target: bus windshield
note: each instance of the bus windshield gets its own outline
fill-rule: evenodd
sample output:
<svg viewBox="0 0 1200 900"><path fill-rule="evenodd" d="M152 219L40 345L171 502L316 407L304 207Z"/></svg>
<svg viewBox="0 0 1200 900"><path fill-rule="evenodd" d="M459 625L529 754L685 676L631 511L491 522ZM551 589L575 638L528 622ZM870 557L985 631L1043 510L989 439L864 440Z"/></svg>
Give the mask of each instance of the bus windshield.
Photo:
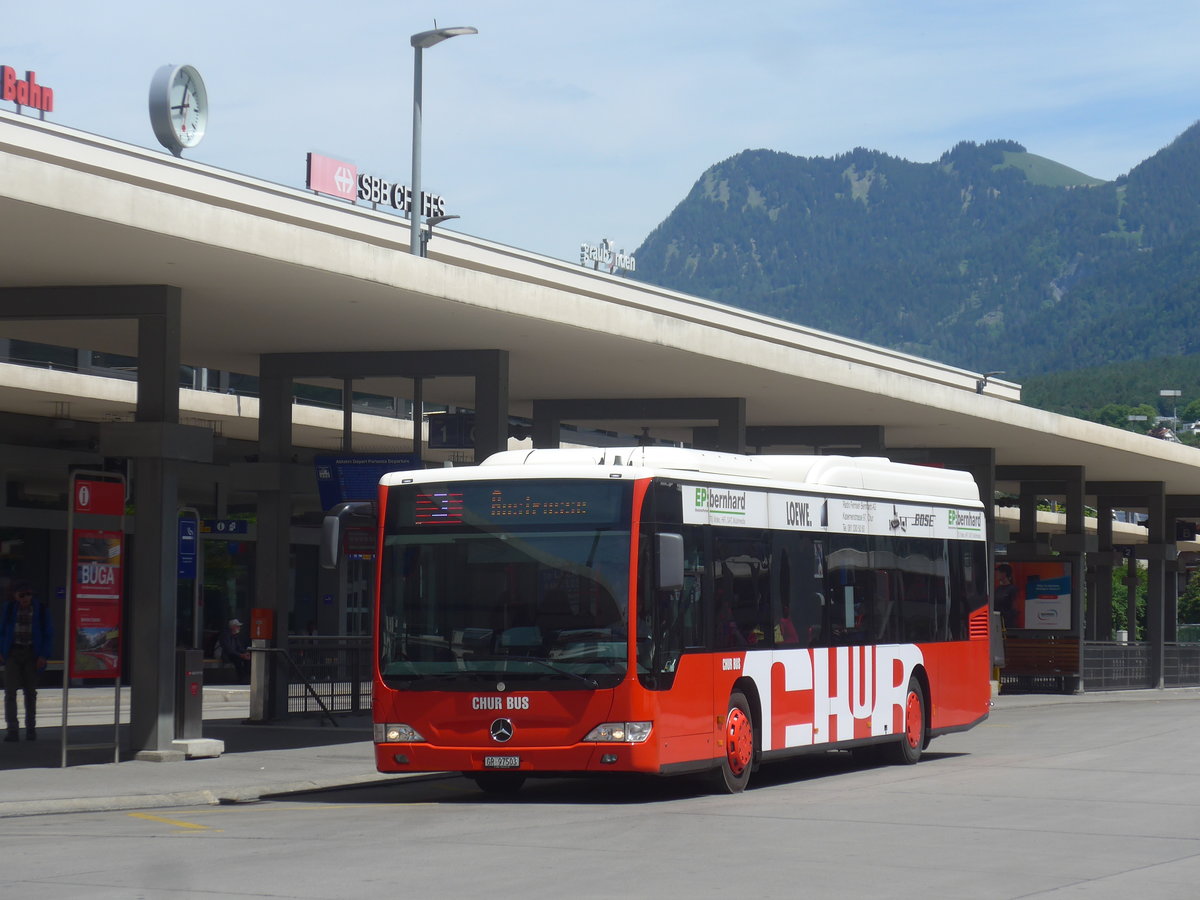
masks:
<svg viewBox="0 0 1200 900"><path fill-rule="evenodd" d="M511 688L591 689L616 686L626 672L630 537L630 488L625 482L550 480L399 485L389 489L380 575L379 670L386 685L403 690L479 690L482 682L504 682Z"/></svg>

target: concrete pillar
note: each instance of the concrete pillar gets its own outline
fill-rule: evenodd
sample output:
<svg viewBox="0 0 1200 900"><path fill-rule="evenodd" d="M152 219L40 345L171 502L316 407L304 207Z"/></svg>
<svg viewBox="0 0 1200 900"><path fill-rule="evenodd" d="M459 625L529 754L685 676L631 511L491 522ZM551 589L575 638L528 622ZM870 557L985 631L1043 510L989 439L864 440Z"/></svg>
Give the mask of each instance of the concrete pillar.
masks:
<svg viewBox="0 0 1200 900"><path fill-rule="evenodd" d="M509 358L508 351L478 351L479 363L475 375L475 462L481 462L494 453L507 449L508 441Z"/></svg>
<svg viewBox="0 0 1200 900"><path fill-rule="evenodd" d="M1160 482L1158 491L1148 497L1147 507L1148 517L1148 550L1150 557L1147 570L1147 619L1146 638L1150 651L1150 687L1160 689L1164 686L1165 656L1164 650L1165 624L1166 561L1165 557L1167 549L1165 495L1164 487ZM1174 549L1174 531L1172 527L1170 548Z"/></svg>
<svg viewBox="0 0 1200 900"><path fill-rule="evenodd" d="M413 379L412 416L412 425L413 445L412 454L416 461L416 468L422 468L424 448L424 431L423 427L424 415L424 378L418 377ZM400 398L396 398L398 417L402 411Z"/></svg>
<svg viewBox="0 0 1200 900"><path fill-rule="evenodd" d="M744 398L736 398L725 402L718 423L718 448L723 451L733 453L742 454L746 453L746 403Z"/></svg>
<svg viewBox="0 0 1200 900"><path fill-rule="evenodd" d="M1092 562L1092 587L1086 622L1087 627L1085 636L1088 640L1109 641L1113 640L1112 615L1112 576L1114 565L1113 522L1113 504L1104 498L1097 498L1097 538L1098 552L1089 558Z"/></svg>
<svg viewBox="0 0 1200 900"><path fill-rule="evenodd" d="M260 380L259 457L256 476L260 487L257 493L257 531L254 605L273 610L275 622L275 647L286 650L288 616L290 609L290 533L292 514L292 497L286 468L292 458L292 408L293 378L280 374L262 374ZM278 718L286 712L286 679L278 679L265 699L266 719Z"/></svg>
<svg viewBox="0 0 1200 900"><path fill-rule="evenodd" d="M544 410L539 410L539 404L535 400L532 433L533 447L539 449L555 449L560 447L561 417Z"/></svg>
<svg viewBox="0 0 1200 900"><path fill-rule="evenodd" d="M341 448L342 454L351 454L353 450L353 425L352 421L353 409L353 380L347 378L343 380L342 397L342 406L343 418Z"/></svg>
<svg viewBox="0 0 1200 900"><path fill-rule="evenodd" d="M1136 605L1137 601L1137 587L1139 579L1138 574L1139 565L1137 556L1131 553L1126 564L1125 580L1126 590L1126 617L1124 626L1130 642L1137 642L1144 638L1144 634L1140 639L1138 634Z"/></svg>
<svg viewBox="0 0 1200 900"><path fill-rule="evenodd" d="M177 585L177 524L179 461L161 455L136 458L133 465L134 526L135 531L130 598L129 670L131 683L130 744L134 753L155 755L170 751L174 737L174 687ZM181 325L181 306L179 289L169 289L161 312L138 317L138 372L135 423L177 424L179 420L179 384Z"/></svg>

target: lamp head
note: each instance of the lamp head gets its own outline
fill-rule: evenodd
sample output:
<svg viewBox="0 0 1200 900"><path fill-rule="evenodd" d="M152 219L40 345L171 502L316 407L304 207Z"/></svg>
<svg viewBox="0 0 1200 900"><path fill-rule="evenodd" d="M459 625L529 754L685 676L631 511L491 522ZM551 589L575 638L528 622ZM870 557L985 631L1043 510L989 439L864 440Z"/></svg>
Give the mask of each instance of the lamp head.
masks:
<svg viewBox="0 0 1200 900"><path fill-rule="evenodd" d="M981 395L987 386L991 378L1005 374L1005 371L993 371L991 372L983 373L980 378L976 380L976 393Z"/></svg>
<svg viewBox="0 0 1200 900"><path fill-rule="evenodd" d="M469 26L439 28L418 33L411 36L410 41L413 48L420 49L431 47L445 40L455 36L479 33L476 28Z"/></svg>

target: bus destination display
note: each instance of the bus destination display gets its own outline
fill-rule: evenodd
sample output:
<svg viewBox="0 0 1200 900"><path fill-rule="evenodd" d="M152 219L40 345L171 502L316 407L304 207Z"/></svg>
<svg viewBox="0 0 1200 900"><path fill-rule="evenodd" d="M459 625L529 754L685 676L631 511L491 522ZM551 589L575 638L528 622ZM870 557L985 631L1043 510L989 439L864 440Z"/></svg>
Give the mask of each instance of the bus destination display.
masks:
<svg viewBox="0 0 1200 900"><path fill-rule="evenodd" d="M504 483L459 483L452 486L441 484L412 486L412 524L419 526L449 526L467 524L611 524L622 520L622 502L626 494L623 486L602 482L556 482L552 484L521 481Z"/></svg>

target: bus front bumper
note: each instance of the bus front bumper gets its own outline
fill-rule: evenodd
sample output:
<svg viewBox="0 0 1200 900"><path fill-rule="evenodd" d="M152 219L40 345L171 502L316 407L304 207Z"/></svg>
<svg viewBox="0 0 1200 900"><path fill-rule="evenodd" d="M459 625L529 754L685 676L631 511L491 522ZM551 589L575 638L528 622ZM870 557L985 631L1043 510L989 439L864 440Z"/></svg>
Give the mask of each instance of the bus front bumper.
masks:
<svg viewBox="0 0 1200 900"><path fill-rule="evenodd" d="M375 745L377 771L389 773L449 771L472 772L510 772L528 775L536 774L602 772L634 772L657 773L661 771L657 748L651 744L609 743L589 743L552 747L450 747L434 746L427 743L379 743Z"/></svg>

